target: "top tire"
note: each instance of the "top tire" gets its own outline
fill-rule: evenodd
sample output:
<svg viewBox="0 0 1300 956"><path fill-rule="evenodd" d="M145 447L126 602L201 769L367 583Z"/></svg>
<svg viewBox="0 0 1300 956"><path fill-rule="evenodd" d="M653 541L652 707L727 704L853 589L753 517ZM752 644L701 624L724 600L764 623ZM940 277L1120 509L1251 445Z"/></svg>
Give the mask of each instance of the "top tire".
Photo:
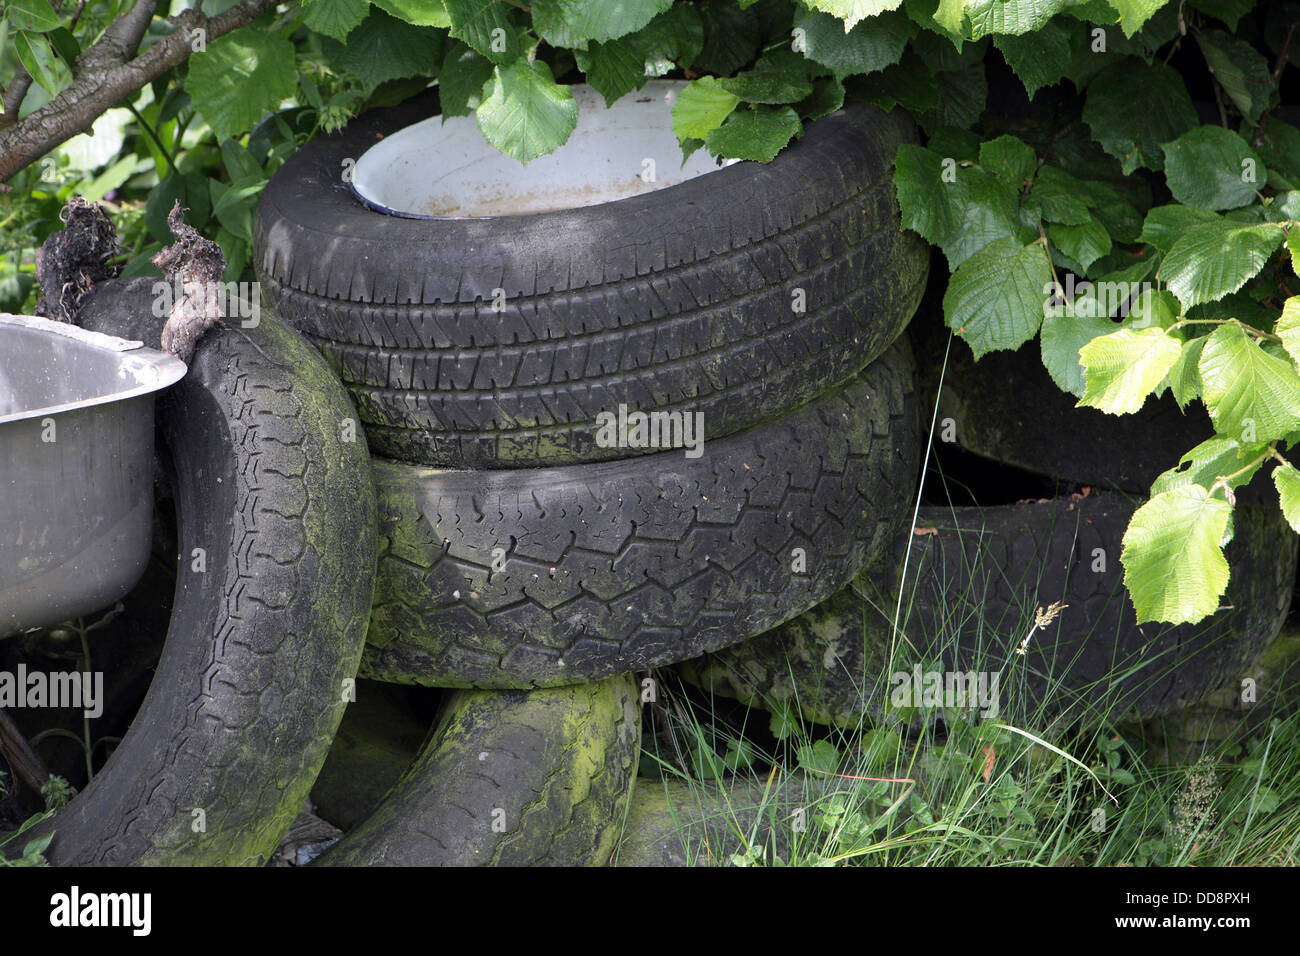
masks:
<svg viewBox="0 0 1300 956"><path fill-rule="evenodd" d="M706 440L773 419L849 379L894 342L917 306L929 267L925 243L902 229L890 174L897 147L915 137L909 121L857 102L810 125L805 136L768 164L740 163L629 198L554 211L483 218L405 218L374 211L358 200L342 174L377 141L439 112L434 90L399 106L366 114L338 133L309 143L272 178L259 203L254 259L265 297L283 318L312 338L347 384L375 453L402 461L455 468L541 467L626 457L642 450L598 445L598 413L629 410L702 412ZM653 157L661 169L675 169L681 154ZM656 81L646 91L669 95L673 85ZM582 151L565 161L583 164Z"/></svg>

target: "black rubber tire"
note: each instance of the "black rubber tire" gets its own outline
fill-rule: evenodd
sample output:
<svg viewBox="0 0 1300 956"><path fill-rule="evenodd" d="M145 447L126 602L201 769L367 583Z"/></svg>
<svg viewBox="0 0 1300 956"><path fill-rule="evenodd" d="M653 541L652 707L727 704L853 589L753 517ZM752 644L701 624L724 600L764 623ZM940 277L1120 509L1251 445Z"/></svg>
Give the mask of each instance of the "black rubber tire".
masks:
<svg viewBox="0 0 1300 956"><path fill-rule="evenodd" d="M913 394L913 361L903 339L843 389L771 423L705 444L699 459L675 450L637 459L548 469L495 472L438 471L374 460L383 544L362 676L397 683L505 688L561 685L684 660L757 634L811 607L849 581L870 559L887 550L908 525L919 464L919 430Z"/></svg>
<svg viewBox="0 0 1300 956"><path fill-rule="evenodd" d="M257 328L215 327L200 342L185 379L158 398L157 416L176 500L181 561L167 641L150 689L124 740L85 790L41 829L55 834L46 857L55 865L263 865L272 855L307 797L343 715L348 682L358 666L372 594L377 543L375 501L365 440L343 441L342 421L356 415L345 393L318 356L300 336L263 312ZM151 279L110 283L98 288L79 313L78 325L159 346L162 320L151 317ZM206 550L206 572L193 572L194 548Z"/></svg>
<svg viewBox="0 0 1300 956"><path fill-rule="evenodd" d="M771 866L774 856L790 860L795 814L800 811L809 817L824 794L835 787L835 781L814 781L793 775L774 787L770 781L735 777L721 783L699 784L680 779L638 781L611 865L621 867L729 866L731 855L743 853L749 843L765 848L764 862Z"/></svg>
<svg viewBox="0 0 1300 956"><path fill-rule="evenodd" d="M1237 679L1278 634L1291 603L1299 540L1276 508L1240 504L1234 513L1235 537L1226 550L1232 573L1223 610L1196 625L1138 625L1122 579L1121 540L1136 504L1118 495L1102 494L988 508L922 508L917 525L937 532L914 537L904 599L905 630L919 657L900 640L899 671L920 663L924 669L1000 671L1001 718L1106 715L1143 719L1172 713ZM889 645L905 541L899 541L896 557L859 576L852 587L773 633L680 666L684 678L716 693L768 708L779 701L814 721L852 727L885 714L890 696ZM1013 652L1033 624L1033 610L1056 601L1069 605L1053 625L1035 631L1023 658ZM1092 571L1099 558L1094 548L1104 552L1104 571Z"/></svg>
<svg viewBox="0 0 1300 956"><path fill-rule="evenodd" d="M1171 394L1149 399L1138 413L1119 416L1106 414L1094 408L1076 406L1076 398L1058 387L1043 365L1036 340L1016 351L991 352L976 362L965 342L953 341L940 395L936 440L954 439L959 447L985 458L1065 481L1146 496L1158 475L1177 465L1183 454L1214 435L1210 419L1198 403L1181 412ZM923 391L930 398L937 386L947 332L933 315L919 316L909 330L924 370ZM1242 491L1246 501L1262 502L1261 492L1266 485L1275 503L1277 496L1268 478L1262 476Z"/></svg>
<svg viewBox="0 0 1300 956"><path fill-rule="evenodd" d="M540 467L626 457L638 450L596 446L597 413L629 409L703 412L707 438L718 438L781 415L846 380L889 346L910 319L924 287L929 258L924 243L902 228L891 176L896 148L916 136L909 120L857 102L810 125L805 136L769 164L742 163L681 184L618 202L531 215L469 220L420 220L379 214L357 200L341 176L345 160L357 158L380 137L439 112L433 91L392 109L375 111L304 147L273 176L259 201L253 259L266 298L283 318L317 342L353 395L375 453L397 460L453 468ZM506 311L492 311L495 288L505 290ZM807 311L794 312L792 294L802 288Z"/></svg>
<svg viewBox="0 0 1300 956"><path fill-rule="evenodd" d="M600 682L534 691L464 691L451 695L440 721L418 758L373 813L316 862L323 866L600 866L607 863L617 841L626 806L632 794L640 748L639 685L626 674Z"/></svg>

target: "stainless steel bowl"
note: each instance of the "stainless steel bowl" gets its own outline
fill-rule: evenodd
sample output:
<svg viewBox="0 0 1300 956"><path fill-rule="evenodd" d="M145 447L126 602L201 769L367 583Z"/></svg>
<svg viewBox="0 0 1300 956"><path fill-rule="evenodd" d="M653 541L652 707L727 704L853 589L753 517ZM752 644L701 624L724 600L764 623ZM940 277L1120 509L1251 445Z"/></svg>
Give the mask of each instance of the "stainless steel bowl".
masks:
<svg viewBox="0 0 1300 956"><path fill-rule="evenodd" d="M143 574L149 556L153 507L154 395L183 377L187 367L176 358L133 342L38 318L0 313L0 637L60 622L107 607L127 593Z"/></svg>

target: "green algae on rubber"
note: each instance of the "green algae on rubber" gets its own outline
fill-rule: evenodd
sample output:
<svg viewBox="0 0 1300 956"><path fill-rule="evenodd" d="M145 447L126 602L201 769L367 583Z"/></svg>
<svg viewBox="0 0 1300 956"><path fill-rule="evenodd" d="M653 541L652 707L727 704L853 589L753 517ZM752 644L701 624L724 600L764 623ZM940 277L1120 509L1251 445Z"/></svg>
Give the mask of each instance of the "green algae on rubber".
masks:
<svg viewBox="0 0 1300 956"><path fill-rule="evenodd" d="M347 396L313 348L264 309L257 326L246 328L234 317L201 339L185 379L158 400L158 422L165 438L160 452L177 499L180 564L170 630L153 682L125 738L88 787L38 831L54 833L47 857L55 865L263 865L270 859L308 795L341 720L356 672L372 597L377 538L368 449ZM78 324L158 347L163 319L152 317L152 280L103 283L80 309Z"/></svg>
<svg viewBox="0 0 1300 956"><path fill-rule="evenodd" d="M450 695L437 726L417 759L372 814L316 862L323 866L602 866L609 860L634 783L640 748L640 687L630 675L624 675L599 682L530 691L463 691Z"/></svg>

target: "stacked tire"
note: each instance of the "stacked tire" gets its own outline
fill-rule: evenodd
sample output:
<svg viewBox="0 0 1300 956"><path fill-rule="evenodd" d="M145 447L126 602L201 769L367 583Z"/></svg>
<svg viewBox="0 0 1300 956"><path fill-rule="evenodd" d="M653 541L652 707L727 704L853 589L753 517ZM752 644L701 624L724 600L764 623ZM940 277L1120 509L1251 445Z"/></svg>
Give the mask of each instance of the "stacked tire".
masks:
<svg viewBox="0 0 1300 956"><path fill-rule="evenodd" d="M1003 718L1042 723L1154 718L1172 714L1241 679L1280 631L1291 607L1299 542L1278 507L1276 494L1264 474L1237 492L1233 539L1225 549L1232 573L1220 611L1196 625L1137 624L1119 559L1128 522L1155 479L1213 431L1204 415L1182 414L1169 396L1148 402L1138 415L1116 418L1073 405L1030 351L990 354L976 363L964 345L953 343L940 387L937 362L920 383L927 402L937 402L936 455L945 454L942 432L965 451L1057 486L1054 496L989 506L925 506L918 511L916 533L894 541L893 553L818 608L753 641L692 661L680 668L686 679L713 692L767 708L788 708L815 722L853 727L898 716L889 706L898 662L947 673L998 673ZM930 315L908 329L919 353L943 355L946 330ZM1063 606L1050 622L1035 627L1039 613L1054 604Z"/></svg>
<svg viewBox="0 0 1300 956"><path fill-rule="evenodd" d="M856 103L822 120L769 165L742 163L632 198L523 216L437 220L388 215L361 202L339 172L371 145L439 111L433 91L308 144L270 181L258 207L254 259L266 305L317 345L354 400L372 452L381 548L361 678L454 689L419 757L377 807L320 861L327 864L606 863L613 849L610 821L623 818L636 775L642 683L632 675L739 643L806 612L887 554L908 526L920 460L914 357L903 330L923 293L929 255L923 242L901 229L891 178L894 151L914 135L905 120ZM608 427L627 411L700 425L693 445L610 440Z"/></svg>

